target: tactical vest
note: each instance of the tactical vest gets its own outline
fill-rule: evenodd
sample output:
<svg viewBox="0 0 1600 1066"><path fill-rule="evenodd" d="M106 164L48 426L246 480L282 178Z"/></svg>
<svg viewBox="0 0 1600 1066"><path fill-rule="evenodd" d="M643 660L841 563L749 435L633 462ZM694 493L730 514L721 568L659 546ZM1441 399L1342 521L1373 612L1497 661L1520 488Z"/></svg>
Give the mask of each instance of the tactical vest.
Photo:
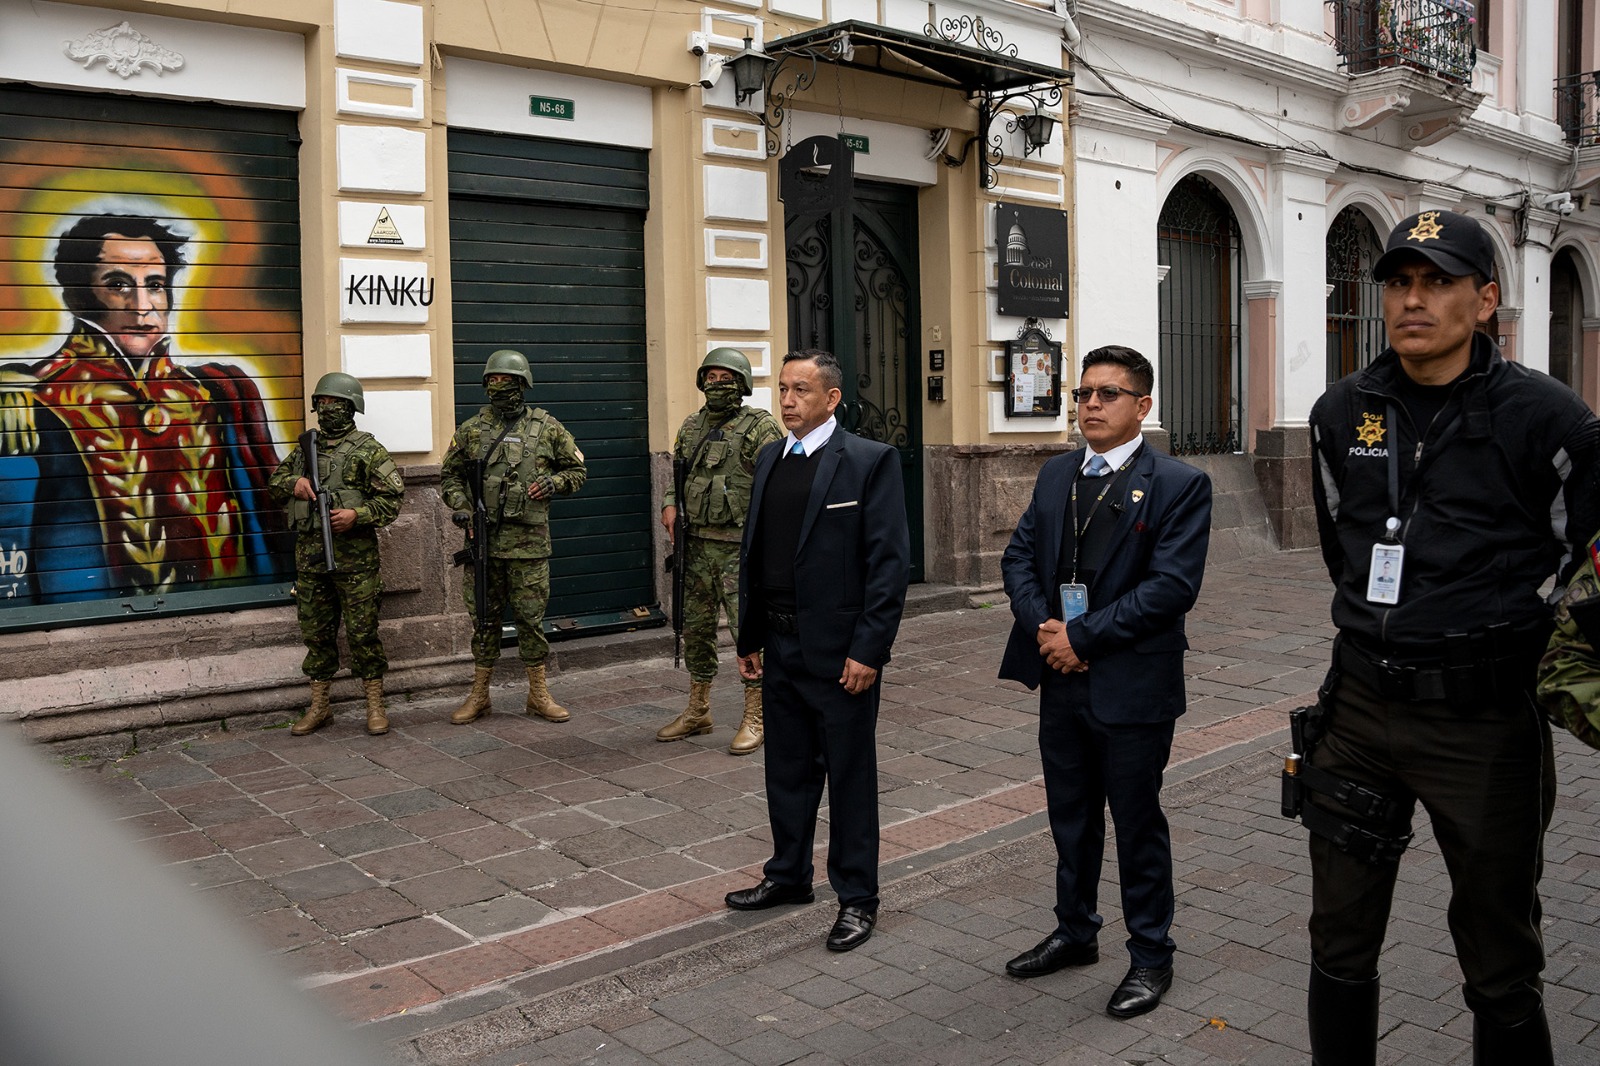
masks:
<svg viewBox="0 0 1600 1066"><path fill-rule="evenodd" d="M1595 564L1600 554L1600 535L1590 542L1584 564L1571 579L1555 610L1556 627L1538 669L1536 695L1550 717L1588 745L1600 749L1600 581Z"/></svg>
<svg viewBox="0 0 1600 1066"><path fill-rule="evenodd" d="M318 448L318 472L321 486L329 495L329 509L357 509L366 499L364 491L352 482L350 463L359 447L374 439L371 433L353 429L331 449ZM310 533L318 530L318 508L315 502L293 498L287 508L290 527L297 532ZM304 471L305 454L301 452L302 476L310 476Z"/></svg>
<svg viewBox="0 0 1600 1066"><path fill-rule="evenodd" d="M544 440L549 416L542 408L526 409L496 446L495 442L506 424L492 422L492 408L485 407L480 414L476 454L489 458L484 475L483 494L490 521L496 523L503 521L530 526L546 525L549 519L549 499L530 499L527 491L539 474L553 472L553 446Z"/></svg>
<svg viewBox="0 0 1600 1066"><path fill-rule="evenodd" d="M737 531L744 526L753 489L753 472L745 469L743 458L747 436L761 424L763 412L744 406L721 430L721 439L705 441L705 437L717 426L717 417L703 409L691 417L692 425L686 425L683 459L692 459L699 450L699 458L688 472L685 483L685 500L677 502L681 511L687 515L692 533L703 536L716 530Z"/></svg>

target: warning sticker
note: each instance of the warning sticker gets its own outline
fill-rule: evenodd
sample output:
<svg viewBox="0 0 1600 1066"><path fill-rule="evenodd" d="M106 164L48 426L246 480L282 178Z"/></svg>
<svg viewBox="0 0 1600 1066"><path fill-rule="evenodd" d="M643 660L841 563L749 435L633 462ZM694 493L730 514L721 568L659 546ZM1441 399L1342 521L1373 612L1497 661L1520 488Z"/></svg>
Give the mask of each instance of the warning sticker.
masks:
<svg viewBox="0 0 1600 1066"><path fill-rule="evenodd" d="M405 243L398 228L392 220L388 208L383 206L379 211L376 221L366 243L373 245L400 245Z"/></svg>

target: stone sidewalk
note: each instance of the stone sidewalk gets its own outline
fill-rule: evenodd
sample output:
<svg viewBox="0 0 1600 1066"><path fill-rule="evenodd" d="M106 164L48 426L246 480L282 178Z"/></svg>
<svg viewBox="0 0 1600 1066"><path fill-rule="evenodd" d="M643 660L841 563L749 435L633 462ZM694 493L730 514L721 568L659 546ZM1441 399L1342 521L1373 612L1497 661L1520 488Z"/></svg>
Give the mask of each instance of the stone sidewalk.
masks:
<svg viewBox="0 0 1600 1066"><path fill-rule="evenodd" d="M260 944L330 1006L391 1044L399 1061L789 1062L1058 1061L1293 1061L1302 1043L1304 850L1297 828L1276 816L1276 764L1284 713L1314 690L1327 659L1326 581L1316 554L1300 551L1214 565L1190 625L1190 712L1180 722L1169 779L1179 866L1180 980L1165 1008L1135 1023L1110 1023L1099 1011L1123 968L1110 926L1099 966L1026 984L996 976L1006 959L1049 929L1050 868L1035 740L1035 697L993 679L1010 614L999 606L908 618L887 673L879 732L885 909L879 933L860 952L830 957L819 944L833 911L824 904L786 914L733 915L720 904L725 891L752 883L769 852L760 756L726 755L740 696L729 669L714 691L718 730L679 744L655 744L652 732L683 706L687 677L662 659L558 675L551 686L575 717L563 727L522 717L516 688L496 688L497 713L469 727L448 726L449 702L396 705L390 736L369 739L352 713L308 739L277 728L226 731L112 761L68 758L74 776L96 783L127 825L201 893L255 930ZM1390 990L1404 1019L1385 1045L1430 1047L1428 1062L1459 1058L1463 1023L1441 921L1437 862L1408 865L1407 900L1392 947L1418 976ZM1592 951L1596 845L1593 796L1581 807L1564 806L1550 852L1551 940ZM1565 1039L1590 1038L1587 993L1559 1002ZM1595 970L1573 962L1572 988L1594 987ZM1563 747L1566 774L1588 765Z"/></svg>

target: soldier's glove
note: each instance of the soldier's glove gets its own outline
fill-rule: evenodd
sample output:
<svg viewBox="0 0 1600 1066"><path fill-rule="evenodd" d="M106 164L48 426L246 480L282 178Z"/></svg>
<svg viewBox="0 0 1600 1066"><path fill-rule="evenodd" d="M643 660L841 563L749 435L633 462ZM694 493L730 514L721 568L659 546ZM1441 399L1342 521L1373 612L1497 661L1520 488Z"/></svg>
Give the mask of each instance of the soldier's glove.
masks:
<svg viewBox="0 0 1600 1066"><path fill-rule="evenodd" d="M557 484L549 474L538 474L533 481L539 490L535 498L548 499L557 494Z"/></svg>
<svg viewBox="0 0 1600 1066"><path fill-rule="evenodd" d="M456 511L451 515L451 520L456 527L463 529L467 529L471 527L473 519L472 513L468 511Z"/></svg>

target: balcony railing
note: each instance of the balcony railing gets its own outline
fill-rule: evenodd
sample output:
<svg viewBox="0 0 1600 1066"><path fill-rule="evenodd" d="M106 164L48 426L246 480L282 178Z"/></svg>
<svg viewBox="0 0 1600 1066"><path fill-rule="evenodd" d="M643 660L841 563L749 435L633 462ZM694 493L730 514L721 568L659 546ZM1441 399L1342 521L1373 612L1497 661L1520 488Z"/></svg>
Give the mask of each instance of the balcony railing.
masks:
<svg viewBox="0 0 1600 1066"><path fill-rule="evenodd" d="M1565 134L1567 143L1582 146L1600 145L1600 108L1597 104L1597 98L1600 94L1600 71L1557 77L1554 88L1557 120Z"/></svg>
<svg viewBox="0 0 1600 1066"><path fill-rule="evenodd" d="M1458 83L1469 84L1476 61L1475 27L1475 5L1467 0L1325 0L1336 12L1336 45L1341 57L1340 66L1352 73L1364 73L1390 67L1409 66Z"/></svg>

